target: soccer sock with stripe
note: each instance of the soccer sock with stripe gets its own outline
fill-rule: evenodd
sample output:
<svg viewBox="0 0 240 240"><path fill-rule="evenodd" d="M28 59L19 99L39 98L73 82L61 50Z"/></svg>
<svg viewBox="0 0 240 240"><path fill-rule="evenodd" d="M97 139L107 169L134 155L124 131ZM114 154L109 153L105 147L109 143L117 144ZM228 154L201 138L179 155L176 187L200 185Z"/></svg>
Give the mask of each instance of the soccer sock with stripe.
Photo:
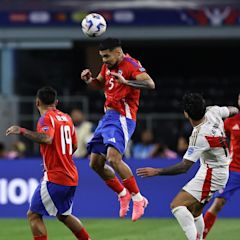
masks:
<svg viewBox="0 0 240 240"><path fill-rule="evenodd" d="M118 194L122 192L124 189L124 187L117 177L115 175L115 177L111 179L105 180L105 182L107 185L109 187L115 192Z"/></svg>
<svg viewBox="0 0 240 240"><path fill-rule="evenodd" d="M142 201L143 199L142 195L140 194L140 190L139 190L136 180L134 176L129 177L131 178L125 179L123 180L123 184L126 189L128 189L129 192L133 195L132 197L133 201Z"/></svg>
<svg viewBox="0 0 240 240"><path fill-rule="evenodd" d="M194 222L194 218L191 212L184 206L179 206L173 209L172 208L172 212L175 217L182 228L188 240L196 240L197 236L197 230Z"/></svg>
<svg viewBox="0 0 240 240"><path fill-rule="evenodd" d="M48 237L46 236L34 236L33 239L36 240L48 240Z"/></svg>
<svg viewBox="0 0 240 240"><path fill-rule="evenodd" d="M202 239L203 238L204 226L204 221L202 213L201 215L195 218L194 219L195 224L197 231L199 239Z"/></svg>
<svg viewBox="0 0 240 240"><path fill-rule="evenodd" d="M74 234L78 240L90 240L90 236L89 235L85 229L86 228L83 228L79 231L81 232L75 233Z"/></svg>
<svg viewBox="0 0 240 240"><path fill-rule="evenodd" d="M214 224L216 220L217 216L209 211L207 211L204 216L204 219L205 227L203 236L204 240L211 229Z"/></svg>

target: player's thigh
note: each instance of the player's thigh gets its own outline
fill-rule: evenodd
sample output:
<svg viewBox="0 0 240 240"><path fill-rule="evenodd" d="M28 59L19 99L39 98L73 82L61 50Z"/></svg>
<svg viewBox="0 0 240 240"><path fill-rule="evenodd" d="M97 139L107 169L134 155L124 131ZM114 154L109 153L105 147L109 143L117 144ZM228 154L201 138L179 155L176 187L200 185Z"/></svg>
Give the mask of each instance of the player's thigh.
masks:
<svg viewBox="0 0 240 240"><path fill-rule="evenodd" d="M107 154L106 159L111 163L116 163L121 161L122 160L122 156L120 152L115 148L111 146L109 146L107 150Z"/></svg>
<svg viewBox="0 0 240 240"><path fill-rule="evenodd" d="M195 198L189 193L183 190L181 190L173 200L171 204L171 207L172 209L180 206L186 206L187 208L191 208L195 205L198 208L202 209L202 204Z"/></svg>
<svg viewBox="0 0 240 240"><path fill-rule="evenodd" d="M106 158L100 154L96 153L91 153L90 158L90 167L93 168L104 168L105 162L106 162Z"/></svg>
<svg viewBox="0 0 240 240"><path fill-rule="evenodd" d="M200 202L194 197L189 193L183 190L180 192L179 192L177 196L176 196L171 204L171 207L172 209L177 207L180 206L186 206L190 212L191 212L194 217L198 217L202 212L204 206L205 205Z"/></svg>

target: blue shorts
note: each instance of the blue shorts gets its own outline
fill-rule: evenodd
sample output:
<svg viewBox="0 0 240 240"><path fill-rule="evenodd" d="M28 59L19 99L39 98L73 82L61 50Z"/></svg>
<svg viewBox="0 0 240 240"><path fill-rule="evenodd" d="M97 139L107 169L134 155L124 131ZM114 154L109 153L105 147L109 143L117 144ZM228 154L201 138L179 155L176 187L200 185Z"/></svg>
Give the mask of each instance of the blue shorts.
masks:
<svg viewBox="0 0 240 240"><path fill-rule="evenodd" d="M107 149L110 145L116 149L123 155L127 146L127 144L132 135L134 131L136 126L136 122L131 119L127 118L114 110L108 110L100 121L94 133L94 135L90 142L87 145L88 153L96 153L105 155L107 153Z"/></svg>
<svg viewBox="0 0 240 240"><path fill-rule="evenodd" d="M229 172L229 178L225 188L224 189L219 191L214 194L214 197L219 198L224 198L225 200L229 200L229 199L236 191L240 190L240 172L230 171Z"/></svg>
<svg viewBox="0 0 240 240"><path fill-rule="evenodd" d="M64 215L70 215L72 212L73 198L75 193L76 187L74 186L66 186L55 184L51 182L42 181L36 189L31 200L30 206L30 210L35 213L37 213L41 215L49 216Z"/></svg>

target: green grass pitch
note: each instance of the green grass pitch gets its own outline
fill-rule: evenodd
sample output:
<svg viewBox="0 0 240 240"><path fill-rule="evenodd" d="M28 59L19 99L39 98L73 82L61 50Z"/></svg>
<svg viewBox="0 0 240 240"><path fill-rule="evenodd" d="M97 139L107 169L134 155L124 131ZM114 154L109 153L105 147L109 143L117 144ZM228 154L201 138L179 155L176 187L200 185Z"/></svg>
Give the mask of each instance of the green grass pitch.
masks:
<svg viewBox="0 0 240 240"><path fill-rule="evenodd" d="M90 234L91 234L92 240L154 240L158 239L177 240L184 240L186 239L176 220L174 219L142 219L136 222L131 222L130 220L114 219L83 219L83 223ZM32 240L31 235L27 220L21 219L0 219L0 240ZM213 230L209 235L208 240L240 240L240 219L219 219L216 223ZM66 227L56 220L49 219L45 221L48 231L49 240L71 240L75 239Z"/></svg>

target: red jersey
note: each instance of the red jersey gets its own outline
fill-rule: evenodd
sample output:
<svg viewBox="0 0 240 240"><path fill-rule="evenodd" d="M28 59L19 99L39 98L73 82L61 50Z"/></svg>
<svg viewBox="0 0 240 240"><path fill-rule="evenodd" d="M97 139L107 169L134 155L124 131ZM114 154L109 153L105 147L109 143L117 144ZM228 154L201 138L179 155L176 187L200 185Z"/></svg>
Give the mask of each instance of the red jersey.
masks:
<svg viewBox="0 0 240 240"><path fill-rule="evenodd" d="M100 74L105 80L105 86L104 88L106 100L104 106L112 108L119 112L120 114L136 121L136 117L138 109L139 103L140 94L140 90L123 84L118 83L115 78L115 77L110 74L112 72L120 74L127 80L135 80L137 75L145 72L145 70L138 61L134 59L127 54L122 61L113 69L109 70L106 64L103 64Z"/></svg>
<svg viewBox="0 0 240 240"><path fill-rule="evenodd" d="M233 117L226 119L224 123L224 127L227 135L230 136L230 148L231 158L232 160L230 166L230 170L240 172L240 114L238 114Z"/></svg>
<svg viewBox="0 0 240 240"><path fill-rule="evenodd" d="M52 144L40 144L40 151L43 158L44 168L44 180L52 182L58 184L68 186L78 186L78 174L77 169L72 158L73 150L73 144L77 144L77 140L74 127L72 120L70 116L56 109L51 109L42 116L40 118L37 125L37 132L44 133L53 138Z"/></svg>

